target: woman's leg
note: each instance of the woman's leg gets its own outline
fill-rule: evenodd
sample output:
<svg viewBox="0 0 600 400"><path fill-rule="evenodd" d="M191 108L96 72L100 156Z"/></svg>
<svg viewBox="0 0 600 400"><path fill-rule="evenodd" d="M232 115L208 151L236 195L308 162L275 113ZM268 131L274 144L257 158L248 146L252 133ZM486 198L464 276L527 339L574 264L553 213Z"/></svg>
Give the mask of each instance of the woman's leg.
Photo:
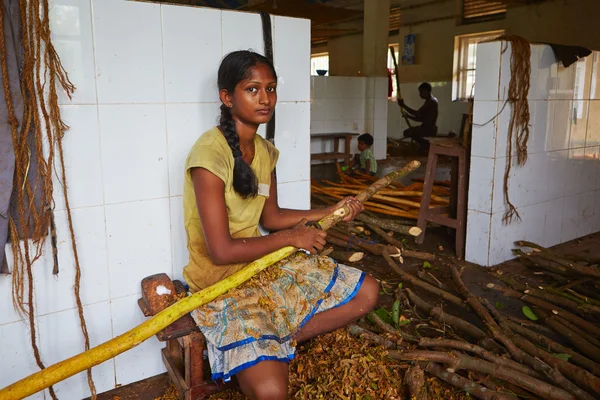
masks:
<svg viewBox="0 0 600 400"><path fill-rule="evenodd" d="M278 361L263 361L238 373L236 376L243 393L251 400L287 400L289 364Z"/></svg>
<svg viewBox="0 0 600 400"><path fill-rule="evenodd" d="M356 296L345 305L316 314L295 336L296 342L302 342L321 334L333 331L348 324L371 311L376 305L378 300L380 288L379 284L371 275L366 275L364 280Z"/></svg>

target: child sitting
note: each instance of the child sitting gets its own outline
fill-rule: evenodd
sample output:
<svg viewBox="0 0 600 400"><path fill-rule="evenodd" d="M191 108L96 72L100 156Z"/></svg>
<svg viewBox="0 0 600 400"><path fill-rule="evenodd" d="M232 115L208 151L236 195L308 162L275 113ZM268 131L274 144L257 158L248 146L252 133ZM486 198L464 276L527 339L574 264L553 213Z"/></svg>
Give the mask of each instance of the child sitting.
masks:
<svg viewBox="0 0 600 400"><path fill-rule="evenodd" d="M350 169L351 172L356 166L360 165L359 170L363 173L368 173L372 176L375 176L377 171L377 163L375 159L372 147L374 140L373 136L367 133L358 136L358 149L360 150L360 154L355 156L351 164L346 168L344 170Z"/></svg>

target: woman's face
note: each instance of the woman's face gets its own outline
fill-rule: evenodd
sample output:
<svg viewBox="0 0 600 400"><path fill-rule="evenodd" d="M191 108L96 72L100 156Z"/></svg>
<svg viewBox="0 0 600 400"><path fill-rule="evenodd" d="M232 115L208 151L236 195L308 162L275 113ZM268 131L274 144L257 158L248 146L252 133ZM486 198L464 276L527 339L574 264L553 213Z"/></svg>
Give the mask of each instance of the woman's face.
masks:
<svg viewBox="0 0 600 400"><path fill-rule="evenodd" d="M276 88L277 84L276 79L271 70L267 65L260 63L251 69L250 76L238 83L232 96L230 96L230 102L232 105L232 114L243 122L257 125L267 123L273 115L277 99L277 95ZM225 97L229 97L229 92Z"/></svg>

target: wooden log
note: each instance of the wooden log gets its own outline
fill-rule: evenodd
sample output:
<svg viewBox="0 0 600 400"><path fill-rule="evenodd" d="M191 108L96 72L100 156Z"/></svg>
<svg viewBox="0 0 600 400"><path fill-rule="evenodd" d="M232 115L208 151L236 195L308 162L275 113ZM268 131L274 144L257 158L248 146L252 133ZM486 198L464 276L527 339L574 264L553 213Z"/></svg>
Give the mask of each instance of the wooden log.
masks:
<svg viewBox="0 0 600 400"><path fill-rule="evenodd" d="M502 349L498 344L486 335L485 332L480 329L476 326L460 318L446 312L439 307L431 305L416 295L413 291L407 288L405 290L411 302L421 309L428 313L433 319L442 324L448 325L456 331L469 336L474 339L484 348L489 351L498 352Z"/></svg>
<svg viewBox="0 0 600 400"><path fill-rule="evenodd" d="M517 291L497 285L495 285L490 287L501 292L506 296L520 299L532 305L536 306L561 317L573 324L574 324L585 331L593 335L600 336L600 329L596 326L588 321L569 312L542 299L526 294L522 294Z"/></svg>
<svg viewBox="0 0 600 400"><path fill-rule="evenodd" d="M422 191L408 191L399 189L397 190L383 190L378 193L386 196L407 197L422 197L423 193ZM337 183L327 180L323 180L322 183L325 183L336 188L346 189L349 190L364 189L365 185L349 184L343 184ZM449 204L449 199L446 197L431 195L431 200L441 203L445 204Z"/></svg>
<svg viewBox="0 0 600 400"><path fill-rule="evenodd" d="M600 365L597 363L571 349L564 346L543 335L533 331L525 327L511 321L507 321L510 328L515 332L525 337L531 341L544 347L547 351L558 354L567 354L570 356L569 361L589 371L596 376L600 376Z"/></svg>
<svg viewBox="0 0 600 400"><path fill-rule="evenodd" d="M417 236L421 233L421 229L415 226L411 226L400 223L390 220L383 220L376 218L369 217L363 214L359 214L356 219L367 224L372 227L375 226L381 229L389 230L395 232L399 233L404 235Z"/></svg>
<svg viewBox="0 0 600 400"><path fill-rule="evenodd" d="M553 335L555 334L553 330L545 326L540 323L539 324L533 321L526 319L518 318L511 315L505 315L506 319L514 323L544 335Z"/></svg>
<svg viewBox="0 0 600 400"><path fill-rule="evenodd" d="M375 209L377 211L384 211L392 215L397 215L402 217L409 216L413 215L409 212L405 210L411 210L411 207L407 205L398 205L395 207L388 205L370 201L366 201L364 204L365 208ZM339 200L343 199L347 196L341 194L329 192L323 188L320 188L316 186L311 186L312 192L316 192Z"/></svg>
<svg viewBox="0 0 600 400"><path fill-rule="evenodd" d="M0 390L0 398L4 400L17 400L38 392L54 384L80 372L86 370L138 345L159 332L169 325L183 316L243 283L270 266L293 254L298 250L293 247L288 246L267 255L249 264L241 270L219 282L209 287L181 300L157 314L140 325L107 342L72 357L22 379ZM419 161L412 161L404 167L379 180L360 194L355 197L363 203L379 190L401 176L410 173L420 166ZM347 216L351 210L346 206L342 206L318 222L323 230L327 230Z"/></svg>
<svg viewBox="0 0 600 400"><path fill-rule="evenodd" d="M486 299L482 302L503 328L506 326L506 330L514 344L523 351L536 359L542 360L545 364L554 368L564 375L563 384L569 382L563 387L575 395L578 399L585 400L593 400L592 396L581 388L586 388L594 392L600 391L600 380L588 372L554 356L539 348L524 337L514 333L510 329L508 322L492 304ZM574 384L567 380L572 379Z"/></svg>
<svg viewBox="0 0 600 400"><path fill-rule="evenodd" d="M553 261L548 260L535 256L531 253L526 253L519 249L513 249L513 253L523 259L527 260L531 265L524 263L524 265L538 267L552 272L553 273L566 276L571 276L575 273L573 271L552 262Z"/></svg>
<svg viewBox="0 0 600 400"><path fill-rule="evenodd" d="M440 363L446 365L446 371L453 372L460 370L464 370L475 371L490 375L517 385L545 399L554 400L576 400L575 396L560 388L549 384L543 381L503 366L499 366L484 360L455 353L414 350L416 351L389 351L388 356L396 360L403 361L424 361Z"/></svg>
<svg viewBox="0 0 600 400"><path fill-rule="evenodd" d="M559 306L567 308L575 312L581 312L578 303L562 296L557 295L545 290L530 286L524 283L515 280L503 274L496 274L492 273L493 276L509 285L513 289L544 300Z"/></svg>
<svg viewBox="0 0 600 400"><path fill-rule="evenodd" d="M479 399L486 400L516 400L517 397L509 393L504 393L487 389L474 382L455 373L449 372L439 364L431 362L426 364L427 365L425 370L438 378L462 390Z"/></svg>
<svg viewBox="0 0 600 400"><path fill-rule="evenodd" d="M543 319L545 323L557 333L565 338L575 347L583 352L588 357L600 364L600 349L576 333L571 328L573 324L565 325L558 320L555 316L543 309L539 308L535 308L534 310L537 316Z"/></svg>
<svg viewBox="0 0 600 400"><path fill-rule="evenodd" d="M530 368L524 365L507 358L496 355L476 345L463 341L443 339L433 339L422 337L418 344L421 347L434 347L451 348L451 349L467 351L496 364L510 368L533 377L542 378L539 374Z"/></svg>
<svg viewBox="0 0 600 400"><path fill-rule="evenodd" d="M552 251L534 243L526 241L518 241L514 243L521 247L527 247L532 248L536 255L570 269L581 275L591 277L596 279L600 278L600 269L595 267L586 266L563 258L558 254Z"/></svg>
<svg viewBox="0 0 600 400"><path fill-rule="evenodd" d="M389 254L395 257L401 257L401 251L399 248L382 244L376 243L371 243L365 240L358 238L354 236L348 235L338 230L332 230L328 233L328 237L330 236L346 243L346 246L350 245L350 246L370 252L375 255L382 255L387 252Z"/></svg>
<svg viewBox="0 0 600 400"><path fill-rule="evenodd" d="M441 181L443 180L434 180L433 184L437 186L441 186L449 188L451 187L451 182L447 180ZM424 183L424 178L412 178L412 180L413 182Z"/></svg>
<svg viewBox="0 0 600 400"><path fill-rule="evenodd" d="M354 324L350 324L345 329L353 336L361 338L366 340L374 344L382 347L388 349L394 348L397 346L389 340L384 338L373 332L369 330Z"/></svg>
<svg viewBox="0 0 600 400"><path fill-rule="evenodd" d="M600 379L588 372L570 363L552 355L536 346L520 335L513 335L512 340L518 347L532 356L541 360L550 366L557 369L566 377L570 379L581 389L573 393L578 399L587 400L594 400L594 397L582 389L586 389L591 393L595 393L597 397L600 393Z"/></svg>
<svg viewBox="0 0 600 400"><path fill-rule="evenodd" d="M557 315L557 316L552 317L554 318L561 323L566 326L570 326L568 327L574 332L588 341L598 348L600 348L600 340L597 338L589 334L583 330L578 327L577 325L573 324Z"/></svg>
<svg viewBox="0 0 600 400"><path fill-rule="evenodd" d="M407 341L411 343L416 343L420 340L414 336L396 329L384 321L374 312L370 312L369 316L377 326L385 332L393 336Z"/></svg>
<svg viewBox="0 0 600 400"><path fill-rule="evenodd" d="M435 287L410 274L399 267L391 258L388 254L384 253L384 258L388 264L401 278L403 280L421 288L440 297L445 300L450 302L462 308L466 308L464 303L461 299L456 296L441 289Z"/></svg>
<svg viewBox="0 0 600 400"><path fill-rule="evenodd" d="M485 298L479 299L472 295L464 283L461 278L461 274L455 266L451 265L453 278L459 292L482 320L494 338L504 345L514 359L528 365L538 372L546 376L560 387L572 393L577 393L580 389L572 382L566 378L557 370L551 368L528 354L516 346L512 341L509 336L513 333L500 322L504 326L499 326L490 313L498 312L492 307L487 307L491 310L489 312L482 304L486 302L489 304Z"/></svg>
<svg viewBox="0 0 600 400"><path fill-rule="evenodd" d="M334 251L329 254L329 256L337 261L354 263L355 262L362 260L364 256L364 252L348 252L338 251Z"/></svg>
<svg viewBox="0 0 600 400"><path fill-rule="evenodd" d="M423 370L417 365L408 368L406 372L404 378L404 384L409 388L409 392L412 399L417 400L428 400L427 392L427 388L425 386L425 379Z"/></svg>
<svg viewBox="0 0 600 400"><path fill-rule="evenodd" d="M529 398L533 398L533 395L529 392L511 383L504 381L498 379L481 373L475 372L470 372L469 374L472 379L477 383L481 384L494 391L518 397Z"/></svg>

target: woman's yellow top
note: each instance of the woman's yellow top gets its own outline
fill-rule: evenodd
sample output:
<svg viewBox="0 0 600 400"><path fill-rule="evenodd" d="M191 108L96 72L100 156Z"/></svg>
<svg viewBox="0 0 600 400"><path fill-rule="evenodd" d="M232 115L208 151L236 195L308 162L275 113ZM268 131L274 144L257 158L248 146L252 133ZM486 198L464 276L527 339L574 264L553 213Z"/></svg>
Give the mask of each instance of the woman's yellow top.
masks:
<svg viewBox="0 0 600 400"><path fill-rule="evenodd" d="M257 134L254 139L255 153L251 166L258 179L259 187L259 194L255 197L243 198L236 193L233 187L233 174L234 160L231 149L223 135L218 128L214 127L202 135L193 146L186 161L183 197L184 221L187 234L187 246L189 253L189 261L183 272L184 277L193 292L203 289L225 278L241 269L246 263L226 265L215 265L210 258L205 241L204 233L197 209L196 198L191 175L191 168L205 168L223 181L225 185L225 201L228 215L229 229L232 238L245 238L261 236L258 227L265 201L268 196L271 183L271 175L275 168L279 154L278 150L270 143Z"/></svg>

